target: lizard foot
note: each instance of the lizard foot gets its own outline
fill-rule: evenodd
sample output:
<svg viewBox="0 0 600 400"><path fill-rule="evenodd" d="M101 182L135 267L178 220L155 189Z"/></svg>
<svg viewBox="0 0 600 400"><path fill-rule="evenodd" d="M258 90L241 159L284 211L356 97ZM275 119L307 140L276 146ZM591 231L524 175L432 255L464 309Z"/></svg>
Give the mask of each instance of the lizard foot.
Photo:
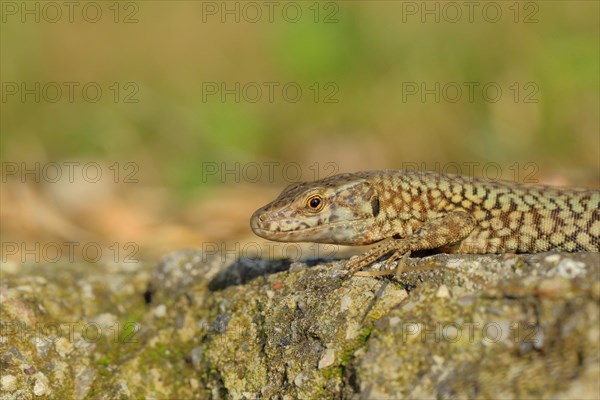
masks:
<svg viewBox="0 0 600 400"><path fill-rule="evenodd" d="M346 264L347 272L346 270L346 275L354 275L358 271L367 266L381 257L390 252L396 247L395 239L387 239L380 244L363 254L359 256L355 256L349 259Z"/></svg>
<svg viewBox="0 0 600 400"><path fill-rule="evenodd" d="M384 265L384 269L377 271L358 271L353 274L353 276L370 277L381 276L394 275L399 276L404 270L406 266L406 262L411 253L410 251L403 254L397 252L393 254L390 258L385 261ZM397 266L393 266L396 261Z"/></svg>

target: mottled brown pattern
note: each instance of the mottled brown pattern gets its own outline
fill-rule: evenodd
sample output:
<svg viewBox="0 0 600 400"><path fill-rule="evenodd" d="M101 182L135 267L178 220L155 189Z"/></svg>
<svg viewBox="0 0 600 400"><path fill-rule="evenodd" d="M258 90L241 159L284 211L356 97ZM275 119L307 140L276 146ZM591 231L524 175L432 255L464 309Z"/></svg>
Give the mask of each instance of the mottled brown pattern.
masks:
<svg viewBox="0 0 600 400"><path fill-rule="evenodd" d="M529 253L548 251L600 251L600 190L573 189L494 182L479 179L426 172L389 170L336 175L316 182L289 185L275 201L256 211L251 220L251 227L257 235L276 241L297 241L357 245L369 244L388 239L359 259L357 269L390 252L396 252L393 258L412 251L431 249L461 253L502 253L506 252ZM306 206L307 197L316 195L323 199L322 209L315 212Z"/></svg>

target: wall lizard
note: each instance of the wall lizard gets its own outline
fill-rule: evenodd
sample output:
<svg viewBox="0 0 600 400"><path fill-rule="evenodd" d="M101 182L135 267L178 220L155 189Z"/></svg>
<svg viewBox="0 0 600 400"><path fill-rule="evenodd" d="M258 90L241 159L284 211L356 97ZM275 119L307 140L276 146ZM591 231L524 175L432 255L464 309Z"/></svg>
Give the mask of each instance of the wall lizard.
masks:
<svg viewBox="0 0 600 400"><path fill-rule="evenodd" d="M414 251L431 250L452 253L480 254L491 253L533 253L549 251L577 252L582 251L600 252L600 189L576 189L520 184L417 171L385 170L340 174L313 182L305 182L289 185L274 201L259 209L252 215L250 223L255 234L270 240L288 242L307 242L352 245L379 244L361 256L352 258L348 261L348 273L354 273L387 254L391 254L386 263L386 268L391 269L391 264Z"/></svg>

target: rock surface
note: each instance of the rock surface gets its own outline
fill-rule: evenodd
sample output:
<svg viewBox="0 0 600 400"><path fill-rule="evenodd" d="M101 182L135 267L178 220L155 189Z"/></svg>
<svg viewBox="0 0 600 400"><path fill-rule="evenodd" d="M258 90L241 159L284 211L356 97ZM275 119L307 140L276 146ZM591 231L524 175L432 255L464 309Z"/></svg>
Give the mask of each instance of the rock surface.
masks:
<svg viewBox="0 0 600 400"><path fill-rule="evenodd" d="M302 262L208 258L195 250L184 250L166 256L159 266L41 265L3 265L0 286L1 322L0 343L0 397L10 399L61 398L119 399L124 398L419 398L532 398L597 399L600 395L600 254L594 253L487 256L441 255L409 259L403 273L393 277L343 277L343 263L331 259Z"/></svg>

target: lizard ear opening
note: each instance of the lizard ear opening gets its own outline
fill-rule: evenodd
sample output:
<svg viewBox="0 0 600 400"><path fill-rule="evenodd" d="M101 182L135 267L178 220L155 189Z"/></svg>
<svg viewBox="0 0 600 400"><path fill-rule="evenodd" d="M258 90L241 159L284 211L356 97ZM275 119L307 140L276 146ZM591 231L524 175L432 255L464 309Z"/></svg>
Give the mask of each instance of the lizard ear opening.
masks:
<svg viewBox="0 0 600 400"><path fill-rule="evenodd" d="M380 211L380 204L379 200L377 196L375 196L371 198L371 204L372 212L374 217L377 217Z"/></svg>

